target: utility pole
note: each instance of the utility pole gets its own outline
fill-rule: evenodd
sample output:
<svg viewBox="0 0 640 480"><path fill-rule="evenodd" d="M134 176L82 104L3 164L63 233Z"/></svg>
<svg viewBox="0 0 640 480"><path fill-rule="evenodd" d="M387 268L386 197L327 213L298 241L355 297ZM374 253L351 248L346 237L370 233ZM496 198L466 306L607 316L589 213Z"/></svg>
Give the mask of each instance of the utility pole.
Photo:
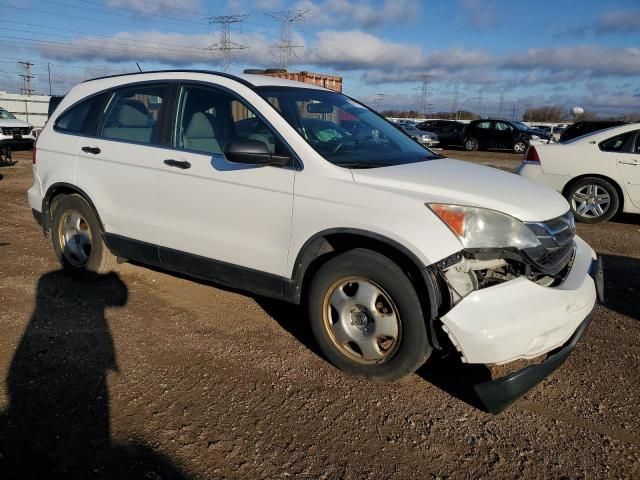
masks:
<svg viewBox="0 0 640 480"><path fill-rule="evenodd" d="M479 90L478 94L478 98L477 96L476 99L478 103L478 114L480 118L484 118L482 114L482 110L483 102L484 91L483 90Z"/></svg>
<svg viewBox="0 0 640 480"><path fill-rule="evenodd" d="M381 113L381 108L382 104L385 94L381 93L377 93L375 102L376 104L376 111L379 113Z"/></svg>
<svg viewBox="0 0 640 480"><path fill-rule="evenodd" d="M276 51L279 62L281 68L288 70L291 57L295 56L294 49L300 48L304 45L298 45L293 42L293 25L304 21L304 17L309 10L296 9L298 10L287 10L264 13L270 18L280 23L281 32L279 41L271 46Z"/></svg>
<svg viewBox="0 0 640 480"><path fill-rule="evenodd" d="M428 95L430 90L429 83L432 77L431 75L424 74L418 76L418 79L421 83L420 87L418 87L420 94L420 112L424 118L428 117L427 116L427 110L430 104L428 102Z"/></svg>
<svg viewBox="0 0 640 480"><path fill-rule="evenodd" d="M459 110L458 105L460 92L459 91L459 80L455 79L457 80L453 80L453 84L454 88L453 92L451 93L453 97L452 100L451 116L456 120L460 119L459 118Z"/></svg>
<svg viewBox="0 0 640 480"><path fill-rule="evenodd" d="M502 92L500 93L499 106L499 116L498 118L502 119L503 117L504 98L504 92Z"/></svg>
<svg viewBox="0 0 640 480"><path fill-rule="evenodd" d="M52 96L52 92L51 73L50 64L48 61L47 65L48 73L49 93L49 96Z"/></svg>
<svg viewBox="0 0 640 480"><path fill-rule="evenodd" d="M512 119L514 121L516 120L516 116L518 111L518 102L515 102L513 106Z"/></svg>
<svg viewBox="0 0 640 480"><path fill-rule="evenodd" d="M228 72L230 67L232 51L247 49L248 47L231 41L231 24L243 22L249 15L225 15L221 16L207 17L209 24L220 24L220 41L208 47L207 50L213 53L217 53L222 59L222 69L224 72Z"/></svg>
<svg viewBox="0 0 640 480"><path fill-rule="evenodd" d="M33 92L31 81L34 77L31 73L31 68L34 64L30 62L22 61L17 62L23 66L24 73L19 76L23 78L23 87L21 88L21 92L23 95L32 96Z"/></svg>

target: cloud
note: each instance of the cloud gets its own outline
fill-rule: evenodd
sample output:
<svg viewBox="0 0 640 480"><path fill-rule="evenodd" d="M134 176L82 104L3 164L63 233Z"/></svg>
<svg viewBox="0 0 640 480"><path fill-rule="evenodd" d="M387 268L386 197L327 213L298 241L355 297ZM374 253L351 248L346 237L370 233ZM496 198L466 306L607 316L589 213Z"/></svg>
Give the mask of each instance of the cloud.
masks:
<svg viewBox="0 0 640 480"><path fill-rule="evenodd" d="M141 13L151 14L169 13L173 15L181 14L186 14L185 10L198 10L200 4L200 0L106 0L104 5L114 7L123 8Z"/></svg>
<svg viewBox="0 0 640 480"><path fill-rule="evenodd" d="M486 1L482 0L461 0L461 5L462 7L468 22L473 28L479 30L491 28L497 24L497 13L494 6L488 5Z"/></svg>
<svg viewBox="0 0 640 480"><path fill-rule="evenodd" d="M500 63L503 67L516 70L526 70L531 71L536 69L553 72L574 72L580 75L589 77L594 76L618 76L622 77L640 75L640 48L608 48L593 46L571 46L563 47L531 49L510 54Z"/></svg>
<svg viewBox="0 0 640 480"><path fill-rule="evenodd" d="M308 23L325 26L349 25L351 27L373 28L385 24L397 24L410 22L415 18L419 10L419 0L384 0L381 5L374 4L367 0L352 1L348 0L301 0L294 4L294 8L306 11L305 19Z"/></svg>
<svg viewBox="0 0 640 480"><path fill-rule="evenodd" d="M594 31L598 34L625 33L636 33L640 32L640 9L635 9L633 10L619 10L610 12L601 17L594 25Z"/></svg>
<svg viewBox="0 0 640 480"><path fill-rule="evenodd" d="M558 38L572 37L577 38L583 38L589 34L599 35L622 34L631 34L640 32L640 9L630 9L626 10L616 10L606 13L600 17L594 22L580 26L566 29L554 35Z"/></svg>

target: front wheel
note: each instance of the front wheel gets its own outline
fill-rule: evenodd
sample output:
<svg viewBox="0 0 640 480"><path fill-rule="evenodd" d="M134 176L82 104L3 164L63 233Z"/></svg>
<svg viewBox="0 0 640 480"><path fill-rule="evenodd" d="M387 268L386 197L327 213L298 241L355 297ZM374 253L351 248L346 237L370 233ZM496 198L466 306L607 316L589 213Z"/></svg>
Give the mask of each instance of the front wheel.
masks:
<svg viewBox="0 0 640 480"><path fill-rule="evenodd" d="M527 148L527 143L523 141L516 141L513 146L513 149L514 153L524 153Z"/></svg>
<svg viewBox="0 0 640 480"><path fill-rule="evenodd" d="M613 217L617 212L619 207L619 197L616 188L609 182L601 178L593 177L588 177L582 179L574 184L567 192L566 197L570 204L576 219L581 222L593 224L606 221Z"/></svg>
<svg viewBox="0 0 640 480"><path fill-rule="evenodd" d="M314 335L323 352L334 365L347 373L381 381L395 381L412 373L424 363L431 353L421 303L413 285L404 272L393 262L380 254L364 249L354 249L333 258L320 268L311 283L308 301L309 316Z"/></svg>
<svg viewBox="0 0 640 480"><path fill-rule="evenodd" d="M63 269L68 273L81 276L96 273L100 274L112 271L117 263L116 258L108 249L102 239L102 231L97 217L89 203L81 196L74 194L54 198L51 216L51 234L54 251Z"/></svg>

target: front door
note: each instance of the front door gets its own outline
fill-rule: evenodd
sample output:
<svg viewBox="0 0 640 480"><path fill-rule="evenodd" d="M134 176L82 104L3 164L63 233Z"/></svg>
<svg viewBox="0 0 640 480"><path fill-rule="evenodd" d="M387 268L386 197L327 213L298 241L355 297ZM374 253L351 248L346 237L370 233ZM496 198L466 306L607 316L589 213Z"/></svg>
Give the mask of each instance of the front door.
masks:
<svg viewBox="0 0 640 480"><path fill-rule="evenodd" d="M245 138L265 142L272 153L286 153L271 129L236 97L225 90L199 85L183 85L179 91L173 128L173 149L167 149L159 173L159 238L161 261L171 268L209 277L246 272L248 269L284 277L289 244L293 203L294 169L289 167L242 165L229 162L223 153L226 143L231 139Z"/></svg>

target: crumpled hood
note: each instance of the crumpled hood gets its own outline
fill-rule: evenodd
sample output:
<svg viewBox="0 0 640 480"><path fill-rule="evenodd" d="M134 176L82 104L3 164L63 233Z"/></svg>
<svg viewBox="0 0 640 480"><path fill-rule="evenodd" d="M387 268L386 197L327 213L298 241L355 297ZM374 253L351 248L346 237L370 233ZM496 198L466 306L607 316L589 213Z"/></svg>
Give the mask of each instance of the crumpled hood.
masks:
<svg viewBox="0 0 640 480"><path fill-rule="evenodd" d="M424 202L437 202L482 207L500 211L524 221L545 221L559 216L570 210L567 201L558 193L546 186L536 183L517 175L493 168L459 160L445 158L396 166L368 169L353 169L352 173L356 183L424 195Z"/></svg>
<svg viewBox="0 0 640 480"><path fill-rule="evenodd" d="M17 119L0 119L0 127L32 127L32 125L24 121Z"/></svg>

